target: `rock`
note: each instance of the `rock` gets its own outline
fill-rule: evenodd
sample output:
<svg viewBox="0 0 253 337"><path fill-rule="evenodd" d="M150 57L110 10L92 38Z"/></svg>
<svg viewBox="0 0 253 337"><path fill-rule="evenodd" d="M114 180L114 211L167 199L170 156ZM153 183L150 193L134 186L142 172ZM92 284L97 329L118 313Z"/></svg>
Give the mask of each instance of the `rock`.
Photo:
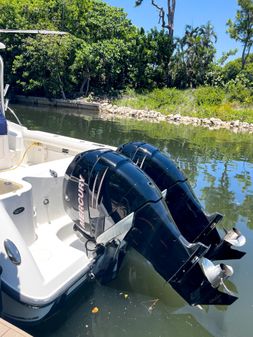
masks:
<svg viewBox="0 0 253 337"><path fill-rule="evenodd" d="M181 115L179 114L175 114L173 117L174 121L179 121L181 119Z"/></svg>
<svg viewBox="0 0 253 337"><path fill-rule="evenodd" d="M244 123L241 123L241 127L247 129L250 127L250 124L246 122L242 122Z"/></svg>
<svg viewBox="0 0 253 337"><path fill-rule="evenodd" d="M123 118L134 118L140 120L147 120L151 122L157 122L166 121L169 123L180 124L180 123L188 125L208 127L209 129L214 130L221 128L229 129L234 132L246 132L253 133L253 123L241 122L238 120L227 122L215 117L207 118L202 118L186 116L182 116L180 113L170 114L166 116L159 112L152 110L143 110L133 109L129 107L124 107L113 105L106 101L102 101L99 105L100 114L103 119L116 118L114 117Z"/></svg>
<svg viewBox="0 0 253 337"><path fill-rule="evenodd" d="M221 119L212 117L211 119L210 117L210 124L213 125L221 125L223 122Z"/></svg>
<svg viewBox="0 0 253 337"><path fill-rule="evenodd" d="M236 127L235 128L241 126L240 125L240 121L238 120L234 120L236 121L231 121L230 123L231 127L234 127L232 128Z"/></svg>
<svg viewBox="0 0 253 337"><path fill-rule="evenodd" d="M206 118L202 118L204 119L200 119L202 120L202 124L207 125L211 125L212 123L211 124L210 119Z"/></svg>

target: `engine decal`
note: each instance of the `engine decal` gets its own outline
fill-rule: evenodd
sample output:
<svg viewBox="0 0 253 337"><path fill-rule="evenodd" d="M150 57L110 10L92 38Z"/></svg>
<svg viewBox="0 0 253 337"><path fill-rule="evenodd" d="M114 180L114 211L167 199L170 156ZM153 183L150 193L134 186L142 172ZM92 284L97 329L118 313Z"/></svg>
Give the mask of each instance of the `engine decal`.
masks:
<svg viewBox="0 0 253 337"><path fill-rule="evenodd" d="M78 188L78 206L79 218L80 224L84 229L85 227L85 214L84 199L84 195L85 181L82 175L80 173L79 177Z"/></svg>

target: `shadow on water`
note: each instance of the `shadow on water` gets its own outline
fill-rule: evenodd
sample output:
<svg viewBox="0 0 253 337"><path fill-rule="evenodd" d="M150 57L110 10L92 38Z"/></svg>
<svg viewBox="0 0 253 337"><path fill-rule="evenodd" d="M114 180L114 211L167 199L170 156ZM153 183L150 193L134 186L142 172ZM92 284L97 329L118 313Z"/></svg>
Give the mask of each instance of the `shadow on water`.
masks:
<svg viewBox="0 0 253 337"><path fill-rule="evenodd" d="M163 279L156 275L148 263L139 255L135 251L130 251L118 278L108 286L102 286L98 284L89 285L87 290L86 286L74 296L71 300L54 318L31 331L35 337L50 336L93 336L107 337L130 336L159 336L163 337L172 336L197 336L209 337L213 336L194 316L191 312L181 310L188 306L174 291L170 286L165 284ZM91 313L94 307L98 308L98 313Z"/></svg>
<svg viewBox="0 0 253 337"><path fill-rule="evenodd" d="M226 329L225 315L228 308L227 306L213 308L207 307L202 309L191 307L183 301L179 295L155 273L150 265L139 254L132 250L128 255L122 267L119 277L107 287L95 283L84 286L53 318L36 328L29 331L36 337L46 336L50 337L85 336L99 337L138 336L157 336L166 337L173 336L190 337L199 336L204 337L223 336ZM94 307L98 308L98 313L91 313Z"/></svg>
<svg viewBox="0 0 253 337"><path fill-rule="evenodd" d="M57 319L52 320L48 326L44 325L41 331L37 330L34 336L107 336L156 337L161 336L200 337L204 336L227 337L251 337L253 328L252 317L253 299L252 284L253 272L252 268L253 222L252 206L253 202L253 136L249 134L236 135L226 130L217 131L188 126L148 123L130 120L104 121L93 115L87 116L80 112L66 111L59 113L53 110L18 107L16 111L21 120L27 127L116 146L129 141L139 140L154 144L169 155L185 173L205 209L209 212L219 211L225 217L218 229L222 232L222 227L230 228L236 226L247 238L245 249L247 255L241 260L228 262L235 270L228 288L238 291L239 299L230 307L208 307L203 310L189 306L167 285L153 272L145 261L140 261L137 254L130 253L117 280L107 287L103 287L96 284L80 293L72 300L72 305L64 307ZM91 310L96 305L99 310L97 314L92 314Z"/></svg>

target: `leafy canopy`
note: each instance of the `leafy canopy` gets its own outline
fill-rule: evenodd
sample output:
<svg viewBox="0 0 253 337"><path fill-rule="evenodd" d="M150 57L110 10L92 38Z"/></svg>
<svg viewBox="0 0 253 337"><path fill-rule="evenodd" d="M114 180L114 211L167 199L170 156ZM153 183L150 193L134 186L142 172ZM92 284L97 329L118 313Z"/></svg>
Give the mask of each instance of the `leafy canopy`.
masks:
<svg viewBox="0 0 253 337"><path fill-rule="evenodd" d="M235 20L233 22L230 18L227 23L228 27L228 32L233 39L242 43L243 47L242 56L242 68L244 68L247 59L250 53L251 48L253 44L253 0L238 0L238 5L241 7L237 11Z"/></svg>

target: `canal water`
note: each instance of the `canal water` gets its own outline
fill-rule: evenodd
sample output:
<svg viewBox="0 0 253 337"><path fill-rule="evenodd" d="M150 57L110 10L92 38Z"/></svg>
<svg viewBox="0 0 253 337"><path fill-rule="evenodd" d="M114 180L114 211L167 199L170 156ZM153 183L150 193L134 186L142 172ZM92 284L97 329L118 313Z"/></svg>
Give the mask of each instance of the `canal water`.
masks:
<svg viewBox="0 0 253 337"><path fill-rule="evenodd" d="M94 282L86 286L71 299L54 318L31 332L36 336L79 337L83 336L102 337L173 337L177 336L184 337L252 337L253 331L253 250L253 135L243 134L235 134L226 130L213 131L197 127L149 123L130 120L104 121L91 114L82 114L68 110L62 111L34 108L14 107L22 123L32 129L37 129L116 146L129 141L139 140L154 144L178 164L188 178L197 196L208 213L217 211L223 214L224 218L219 228L221 232L226 228L236 227L247 236L247 242L243 250L248 253L240 260L226 262L234 268L234 274L227 283L228 287L238 295L238 300L230 306L206 306L202 308L192 307L185 303L176 292L159 277L146 261L133 251L129 252L117 280L104 287Z"/></svg>

